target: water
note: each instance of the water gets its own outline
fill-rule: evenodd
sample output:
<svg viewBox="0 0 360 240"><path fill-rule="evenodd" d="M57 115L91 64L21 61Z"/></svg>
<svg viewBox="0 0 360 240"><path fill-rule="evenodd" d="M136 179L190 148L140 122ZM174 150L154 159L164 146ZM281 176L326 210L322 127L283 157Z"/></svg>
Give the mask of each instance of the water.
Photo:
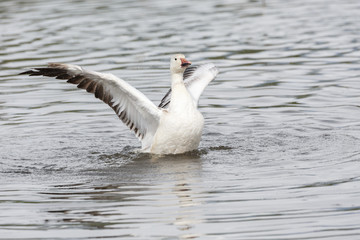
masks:
<svg viewBox="0 0 360 240"><path fill-rule="evenodd" d="M358 0L309 1L188 1L0 1L1 32L0 131L0 239L9 239L265 239L360 239L360 123L360 53L359 49L360 5ZM220 70L219 76L206 90L199 101L206 125L199 150L184 155L159 157L138 153L139 143L133 135L117 118L110 108L87 93L59 80L42 77L17 76L25 68L43 66L48 62L63 62L77 64L93 70L109 72L125 79L158 104L169 87L169 55L182 51L192 63L214 62Z"/></svg>

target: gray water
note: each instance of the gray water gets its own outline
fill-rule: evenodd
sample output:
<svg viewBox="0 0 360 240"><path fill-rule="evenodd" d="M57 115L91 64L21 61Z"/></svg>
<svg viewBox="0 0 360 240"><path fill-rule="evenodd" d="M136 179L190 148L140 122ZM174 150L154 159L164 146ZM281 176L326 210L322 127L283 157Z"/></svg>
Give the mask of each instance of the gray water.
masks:
<svg viewBox="0 0 360 240"><path fill-rule="evenodd" d="M358 0L257 1L253 0L199 1L144 1L12 1L0 1L1 40L0 53L0 158L0 239L269 239L360 239L360 4ZM205 118L204 134L198 151L176 156L158 157L139 153L140 144L135 137L118 119L111 109L90 94L62 81L50 78L21 76L16 74L31 67L43 66L48 62L65 62L79 65L93 70L112 73L126 80L158 104L169 87L169 56L182 51L193 64L212 62L218 66L220 74L206 89L200 100L200 109Z"/></svg>

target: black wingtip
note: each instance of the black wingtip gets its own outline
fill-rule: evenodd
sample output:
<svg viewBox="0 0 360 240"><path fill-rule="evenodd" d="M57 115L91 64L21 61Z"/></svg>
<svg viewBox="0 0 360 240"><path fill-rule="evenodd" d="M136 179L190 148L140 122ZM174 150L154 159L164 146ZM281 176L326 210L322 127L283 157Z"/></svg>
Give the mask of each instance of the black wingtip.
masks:
<svg viewBox="0 0 360 240"><path fill-rule="evenodd" d="M18 74L19 75L29 75L34 73L34 71L32 70L27 70L29 71L25 71Z"/></svg>

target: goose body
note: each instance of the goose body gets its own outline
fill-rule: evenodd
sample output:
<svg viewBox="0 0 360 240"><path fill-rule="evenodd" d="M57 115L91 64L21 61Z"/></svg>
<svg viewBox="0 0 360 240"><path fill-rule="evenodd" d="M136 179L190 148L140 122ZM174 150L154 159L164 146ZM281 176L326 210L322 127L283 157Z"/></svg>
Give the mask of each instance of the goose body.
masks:
<svg viewBox="0 0 360 240"><path fill-rule="evenodd" d="M164 154L173 153L180 153L196 149L200 142L204 122L202 114L198 110L190 94L187 90L180 75L178 76L173 76L171 101L168 110L163 110L162 114L160 118L160 123L154 137L150 152L159 152ZM178 80L174 78L179 78Z"/></svg>
<svg viewBox="0 0 360 240"><path fill-rule="evenodd" d="M158 107L139 91L123 80L111 74L100 73L86 70L81 67L76 65L57 63L49 63L47 68L35 68L31 70L20 73L32 76L38 76L40 75L65 79L70 83L77 84L78 88L82 88L91 93L109 105L123 122L132 130L142 143L142 151L157 154L175 154L187 152L198 148L201 138L204 121L202 114L198 111L197 107L199 98L205 87L215 78L218 73L217 68L211 63L193 67L190 62L186 60L184 55L179 54L172 56L170 61L171 83L171 88L162 100Z"/></svg>

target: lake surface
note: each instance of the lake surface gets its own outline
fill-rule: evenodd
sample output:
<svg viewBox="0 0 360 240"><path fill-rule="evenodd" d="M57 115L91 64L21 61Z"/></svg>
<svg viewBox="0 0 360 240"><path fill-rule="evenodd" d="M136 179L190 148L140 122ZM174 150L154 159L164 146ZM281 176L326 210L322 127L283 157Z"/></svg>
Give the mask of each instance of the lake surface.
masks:
<svg viewBox="0 0 360 240"><path fill-rule="evenodd" d="M0 1L1 42L0 58L0 239L243 239L360 239L360 4L359 0L255 1L230 0L222 1L91 1L12 1ZM206 89L200 100L200 109L205 118L204 134L198 151L176 156L158 157L139 153L140 144L134 135L119 120L109 107L88 93L62 81L50 78L21 76L16 74L31 67L43 66L48 62L62 62L76 64L93 70L113 73L129 82L158 104L170 85L169 56L182 51L193 64L212 62L219 68L220 74Z"/></svg>

